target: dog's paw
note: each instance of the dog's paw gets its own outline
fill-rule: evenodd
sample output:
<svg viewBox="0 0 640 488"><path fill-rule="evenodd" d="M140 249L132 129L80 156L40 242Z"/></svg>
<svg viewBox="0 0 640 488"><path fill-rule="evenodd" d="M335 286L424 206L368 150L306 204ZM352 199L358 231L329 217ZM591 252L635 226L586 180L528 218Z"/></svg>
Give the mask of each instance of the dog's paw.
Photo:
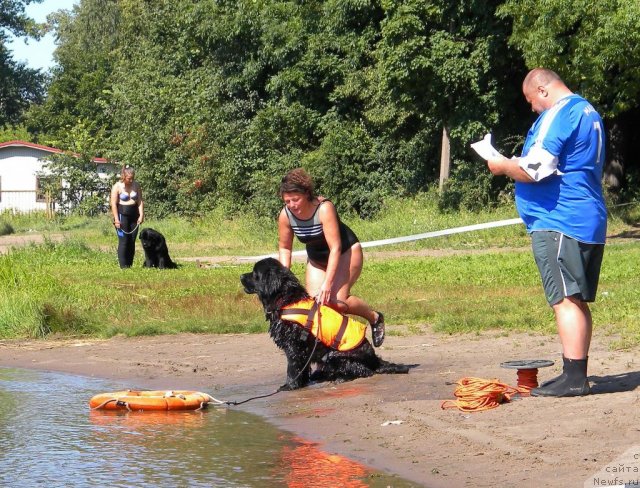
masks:
<svg viewBox="0 0 640 488"><path fill-rule="evenodd" d="M288 384L284 384L278 388L278 391L289 391L294 390Z"/></svg>

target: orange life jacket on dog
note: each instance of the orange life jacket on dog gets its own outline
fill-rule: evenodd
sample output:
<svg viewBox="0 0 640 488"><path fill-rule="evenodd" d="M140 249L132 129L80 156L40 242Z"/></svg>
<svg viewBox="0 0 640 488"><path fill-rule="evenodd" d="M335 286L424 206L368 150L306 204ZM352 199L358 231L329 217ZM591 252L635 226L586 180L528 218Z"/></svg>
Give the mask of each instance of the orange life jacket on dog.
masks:
<svg viewBox="0 0 640 488"><path fill-rule="evenodd" d="M340 351L349 351L360 345L364 339L365 335L366 325L340 313L330 307L323 305L319 306L315 300L310 298L282 307L281 316L287 320L298 323L310 332L320 341L330 348Z"/></svg>

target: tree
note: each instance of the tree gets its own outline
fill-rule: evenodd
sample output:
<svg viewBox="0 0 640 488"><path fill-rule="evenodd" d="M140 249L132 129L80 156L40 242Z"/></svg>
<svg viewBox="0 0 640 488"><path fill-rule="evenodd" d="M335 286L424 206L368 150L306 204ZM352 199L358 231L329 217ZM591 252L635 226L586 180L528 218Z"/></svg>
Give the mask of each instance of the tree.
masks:
<svg viewBox="0 0 640 488"><path fill-rule="evenodd" d="M111 94L111 74L118 55L118 35L119 9L117 0L84 0L71 11L61 10L49 15L48 20L55 32L57 47L54 53L56 64L53 69L45 103L32 109L29 114L28 124L31 131L51 139L64 139L64 134L79 124L95 136L100 133L107 134L112 124L112 117L108 110Z"/></svg>
<svg viewBox="0 0 640 488"><path fill-rule="evenodd" d="M32 3L39 3L43 0L0 0L0 127L19 123L26 109L34 104L42 101L44 92L45 75L37 70L27 68L25 64L16 62L13 58L8 48L8 31L17 36L30 37L36 39L42 34L42 27L24 14L25 5Z"/></svg>
<svg viewBox="0 0 640 488"><path fill-rule="evenodd" d="M95 138L97 154L134 165L152 213L198 214L219 206L229 213L243 209L274 216L280 204L275 190L283 173L296 166L305 166L315 177L320 191L332 198L341 211L354 211L363 216L374 216L387 195L407 195L423 190L438 182L439 156L443 131L450 137L453 170L441 200L449 207L490 205L506 183L491 176L467 146L491 130L501 150L512 154L522 142L528 121L528 108L519 90L526 68L515 44L506 43L512 32L509 16L495 17L504 0L430 0L182 0L84 0L73 12L55 17L60 44L56 54L60 66L54 73L46 105L31 111L34 128L58 140L73 127L83 127Z"/></svg>
<svg viewBox="0 0 640 488"><path fill-rule="evenodd" d="M31 35L36 36L38 32L38 26L33 19L29 18L25 13L25 6L34 3L40 3L44 0L0 0L0 28L8 29L16 35Z"/></svg>
<svg viewBox="0 0 640 488"><path fill-rule="evenodd" d="M96 140L87 128L78 125L67 135L65 140L55 142L58 147L66 147L71 150L63 153L51 155L40 175L44 183L42 189L50 195L58 210L64 213L73 212L80 215L99 215L108 210L110 189L115 180L116 174L109 180L101 178L98 174L94 156L96 148Z"/></svg>
<svg viewBox="0 0 640 488"><path fill-rule="evenodd" d="M25 141L32 142L32 135L28 131L26 127L22 125L17 126L13 126L0 129L0 142L4 142L16 140L21 140Z"/></svg>
<svg viewBox="0 0 640 488"><path fill-rule="evenodd" d="M376 80L370 84L373 90L366 112L370 121L382 130L388 139L397 143L393 151L406 170L407 188L423 188L438 178L441 134L446 133L450 141L454 170L447 189L459 193L459 184L480 186L465 203L458 198L447 198L447 202L477 206L488 204L499 190L486 175L486 171L469 154L468 143L491 130L502 141L511 141L519 125L516 121L523 104L518 104L518 93L513 89L510 76L524 69L515 52L505 44L510 28L509 23L495 17L494 12L501 2L466 0L461 2L408 0L387 0L382 2L385 11L380 40L375 53L377 62L372 73Z"/></svg>
<svg viewBox="0 0 640 488"><path fill-rule="evenodd" d="M305 166L315 175L320 189L330 195L341 210L354 210L361 215L374 215L386 195L419 191L436 181L442 128L447 127L452 139L452 153L457 166L453 177L478 180L480 164L469 163L468 142L491 128L510 137L516 127L502 107L513 107L520 95L512 88L507 73L522 66L507 45L508 23L493 16L499 2L467 1L454 5L449 2L332 0L302 2L277 0L197 1L174 2L163 0L153 3L121 1L118 60L114 67L111 104L114 126L111 140L119 158L138 166L151 207L162 213L176 211L198 212L219 204L232 211L244 207L272 215L279 205L275 190L279 177L294 166ZM469 198L469 202L481 206L496 190L488 177L481 181L486 199Z"/></svg>
<svg viewBox="0 0 640 488"><path fill-rule="evenodd" d="M589 99L603 116L609 133L608 162L605 171L609 183L614 187L622 185L624 165L634 164L638 172L637 154L640 146L637 142L637 127L640 122L640 2L629 0L603 0L596 2L585 0L549 0L534 3L523 0L507 0L499 10L499 15L513 19L513 32L509 41L521 51L528 67L544 66L558 72L571 88Z"/></svg>

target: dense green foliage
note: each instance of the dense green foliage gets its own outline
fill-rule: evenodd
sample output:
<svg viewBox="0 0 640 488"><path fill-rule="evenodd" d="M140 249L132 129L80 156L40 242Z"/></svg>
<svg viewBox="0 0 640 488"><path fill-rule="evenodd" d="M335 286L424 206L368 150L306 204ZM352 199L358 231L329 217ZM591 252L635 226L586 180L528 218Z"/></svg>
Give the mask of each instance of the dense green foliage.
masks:
<svg viewBox="0 0 640 488"><path fill-rule="evenodd" d="M38 3L43 0L0 0L0 129L4 129L8 125L15 125L21 121L25 111L33 104L43 102L45 76L38 71L26 67L24 63L15 61L11 55L8 32L18 37L37 38L41 35L41 27L24 14L25 5L32 3Z"/></svg>
<svg viewBox="0 0 640 488"><path fill-rule="evenodd" d="M15 140L32 141L33 136L29 132L24 125L14 126L10 125L0 129L0 143Z"/></svg>
<svg viewBox="0 0 640 488"><path fill-rule="evenodd" d="M61 44L56 55L61 67L55 72L47 101L30 119L31 129L58 140L72 125L81 123L101 139L102 154L136 166L152 212L193 214L222 206L228 213L246 208L262 215L273 215L279 205L275 192L280 177L295 166L309 167L323 193L334 199L341 210L350 209L363 216L375 215L386 196L422 191L437 181L441 135L445 126L451 136L455 177L482 189L466 200L469 205L487 205L499 191L480 165L468 151L468 142L499 126L507 141L519 136L526 124L517 111L504 111L503 106L524 108L518 92L504 73L511 70L519 80L525 71L515 51L507 47L510 23L493 15L500 2L394 1L332 0L303 2L267 0L158 2L83 0L75 13L56 17ZM457 206L460 197L447 200Z"/></svg>
<svg viewBox="0 0 640 488"><path fill-rule="evenodd" d="M586 0L548 0L536 3L525 0L507 0L499 10L500 15L512 17L514 21L514 31L510 41L522 51L528 66L553 66L569 85L596 104L604 116L615 116L639 106L640 90L640 2L629 0L601 0L597 2Z"/></svg>
<svg viewBox="0 0 640 488"><path fill-rule="evenodd" d="M442 208L481 208L493 205L511 192L506 178L492 178L480 160L469 149L469 143L492 130L496 144L507 156L518 151L532 117L519 89L528 67L542 65L557 70L572 87L589 98L605 117L615 136L610 153L617 189L637 163L632 137L640 114L640 38L640 6L630 0L549 0L533 3L522 0L307 0L155 0L83 0L70 12L61 11L49 18L60 42L46 102L30 110L26 126L39 141L73 148L69 133L86 133L95 143L96 154L134 165L148 201L149 215L196 215L220 207L227 215L241 210L272 217L280 205L276 196L277 182L287 170L300 165L311 170L321 192L332 198L341 211L349 210L363 217L375 215L388 196L404 196L428 189L438 181L443 131L450 137L452 170L449 182L438 197Z"/></svg>
<svg viewBox="0 0 640 488"><path fill-rule="evenodd" d="M604 117L607 136L607 164L605 168L605 183L621 199L637 197L639 165L637 155L640 147L637 136L640 113L640 2L632 0L605 0L594 2L583 0L547 0L540 2L531 2L524 0L507 0L498 10L498 15L513 19L513 33L509 41L521 51L528 66L546 66L554 68L567 82L572 89L588 98Z"/></svg>

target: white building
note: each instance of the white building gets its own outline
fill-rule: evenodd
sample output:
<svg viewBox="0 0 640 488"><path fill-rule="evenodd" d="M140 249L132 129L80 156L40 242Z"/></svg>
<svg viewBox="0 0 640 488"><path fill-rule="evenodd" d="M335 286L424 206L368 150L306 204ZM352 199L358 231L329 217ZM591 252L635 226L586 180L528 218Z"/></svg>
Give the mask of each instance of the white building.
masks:
<svg viewBox="0 0 640 488"><path fill-rule="evenodd" d="M28 212L36 210L48 210L46 198L41 189L41 178L39 174L44 171L46 175L45 163L50 155L65 152L59 149L23 141L16 140L0 143L0 212L7 210L18 212ZM100 177L107 178L117 171L117 166L103 158L95 158L96 170Z"/></svg>

